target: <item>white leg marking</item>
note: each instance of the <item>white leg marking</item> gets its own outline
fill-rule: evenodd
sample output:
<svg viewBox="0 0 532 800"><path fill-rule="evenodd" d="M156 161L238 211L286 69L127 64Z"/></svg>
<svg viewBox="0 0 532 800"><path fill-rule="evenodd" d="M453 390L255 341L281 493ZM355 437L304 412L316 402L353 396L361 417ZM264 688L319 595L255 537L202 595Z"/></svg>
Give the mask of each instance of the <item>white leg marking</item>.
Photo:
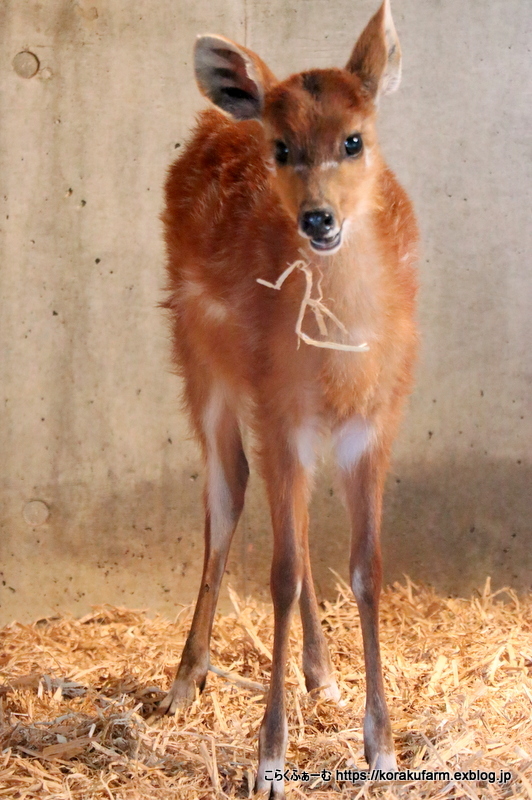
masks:
<svg viewBox="0 0 532 800"><path fill-rule="evenodd" d="M361 572L359 567L355 567L352 574L351 579L351 587L354 595L357 600L362 597L364 590L364 584L361 576Z"/></svg>
<svg viewBox="0 0 532 800"><path fill-rule="evenodd" d="M347 701L341 701L341 694L337 683L335 679L331 678L329 681L328 685L323 688L322 693L323 697L335 701L339 705L345 705Z"/></svg>
<svg viewBox="0 0 532 800"><path fill-rule="evenodd" d="M273 786L274 792L282 792L284 785L284 781L282 776L284 772L285 764L284 755L274 759L266 759L259 764L257 780L257 790L259 791L267 788Z"/></svg>
<svg viewBox="0 0 532 800"><path fill-rule="evenodd" d="M374 435L374 429L371 423L360 415L356 415L343 424L335 430L334 435L336 458L339 465L342 470L347 470L356 464L365 451L371 446Z"/></svg>
<svg viewBox="0 0 532 800"><path fill-rule="evenodd" d="M307 470L312 472L315 466L316 460L316 452L319 441L319 434L316 421L315 419L308 419L305 423L295 430L293 434L293 444L295 448L297 456L302 466Z"/></svg>
<svg viewBox="0 0 532 800"><path fill-rule="evenodd" d="M221 460L218 453L217 434L218 428L225 405L224 393L222 387L215 387L204 414L204 427L207 444L207 501L210 514L211 528L211 544L214 549L223 542L232 525L232 501L230 491L224 474Z"/></svg>
<svg viewBox="0 0 532 800"><path fill-rule="evenodd" d="M396 771L397 769L397 763L395 754L393 748L387 747L378 748L378 744L375 741L375 727L373 718L366 712L363 725L364 735L364 742L373 752L378 749L378 754L376 758L370 767L378 769Z"/></svg>
<svg viewBox="0 0 532 800"><path fill-rule="evenodd" d="M387 771L397 771L398 769L395 753L392 751L381 751L378 756L375 767L377 769Z"/></svg>
<svg viewBox="0 0 532 800"><path fill-rule="evenodd" d="M288 738L288 727L286 719L283 720L283 740L279 748L280 752L260 759L257 777L257 791L272 787L275 793L283 793L284 785L283 775L285 767L285 755ZM264 735L262 727L259 733L260 746L260 750L264 751L265 745L263 739Z"/></svg>

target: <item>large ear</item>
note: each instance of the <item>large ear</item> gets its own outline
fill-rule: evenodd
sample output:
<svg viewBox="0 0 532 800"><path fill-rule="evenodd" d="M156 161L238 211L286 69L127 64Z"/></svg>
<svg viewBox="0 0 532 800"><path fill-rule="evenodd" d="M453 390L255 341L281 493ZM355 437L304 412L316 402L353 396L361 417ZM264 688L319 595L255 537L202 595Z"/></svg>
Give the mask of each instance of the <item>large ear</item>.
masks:
<svg viewBox="0 0 532 800"><path fill-rule="evenodd" d="M380 8L370 21L360 36L356 44L346 67L348 71L355 73L360 77L367 91L376 99L381 95L393 92L398 88L401 78L401 50L390 8L390 0L384 0Z"/></svg>
<svg viewBox="0 0 532 800"><path fill-rule="evenodd" d="M200 90L205 96L226 113L238 120L261 118L265 91L277 81L269 69L256 54L221 36L205 35L197 38L195 49L195 74Z"/></svg>

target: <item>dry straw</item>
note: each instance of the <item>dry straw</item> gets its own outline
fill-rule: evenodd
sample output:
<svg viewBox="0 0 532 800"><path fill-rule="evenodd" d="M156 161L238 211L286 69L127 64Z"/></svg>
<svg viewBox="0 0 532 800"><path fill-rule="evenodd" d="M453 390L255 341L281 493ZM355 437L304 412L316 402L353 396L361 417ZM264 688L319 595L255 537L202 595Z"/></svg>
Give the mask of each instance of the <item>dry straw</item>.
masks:
<svg viewBox="0 0 532 800"><path fill-rule="evenodd" d="M327 339L317 340L309 336L302 329L303 323L307 307L313 312L321 335L326 337L328 333L325 317L328 317L345 336L349 336L349 332L344 325L328 308L323 301L323 294L321 285L322 279L321 273L317 283L317 298L312 298L313 283L314 279L310 265L305 260L297 260L288 266L274 283L261 279L257 279L257 283L279 291L288 277L296 270L301 271L305 276L306 281L304 294L302 298L295 328L295 332L299 340L298 347L301 341L315 347L346 352L364 352L369 350L369 345L365 343L354 345L336 342Z"/></svg>
<svg viewBox="0 0 532 800"><path fill-rule="evenodd" d="M172 800L176 798L244 798L252 796L258 731L264 708L264 691L269 680L273 621L270 607L231 595L235 613L216 618L211 661L218 666L210 675L204 695L178 716L149 724L147 720L172 678L191 618L186 608L174 622L121 608L101 607L79 620L61 616L26 625L14 622L1 632L0 662L3 680L0 690L0 798L82 800ZM385 590L381 604L383 660L399 764L413 768L461 770L510 771L510 781L502 785L477 780L352 783L319 778L287 785L288 798L424 798L526 798L532 800L532 596L519 599L512 591L491 592L489 580L481 594L469 600L442 597L409 581ZM336 601L323 603L323 621L345 705L307 695L300 666L301 628L297 619L292 628L287 684L290 737L286 766L311 773L364 767L361 724L364 700L364 674L358 614L349 589L342 583Z"/></svg>

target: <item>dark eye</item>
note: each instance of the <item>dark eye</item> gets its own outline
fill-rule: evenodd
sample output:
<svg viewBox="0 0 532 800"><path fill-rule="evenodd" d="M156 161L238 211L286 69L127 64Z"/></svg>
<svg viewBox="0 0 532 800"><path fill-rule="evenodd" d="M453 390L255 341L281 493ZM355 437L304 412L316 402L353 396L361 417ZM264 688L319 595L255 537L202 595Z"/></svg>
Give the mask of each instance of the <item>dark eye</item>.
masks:
<svg viewBox="0 0 532 800"><path fill-rule="evenodd" d="M362 152L363 146L362 138L360 134L356 133L346 138L344 145L346 154L351 157L359 155Z"/></svg>
<svg viewBox="0 0 532 800"><path fill-rule="evenodd" d="M278 164L284 165L288 162L289 152L287 145L282 141L278 140L274 142L275 150L275 158Z"/></svg>

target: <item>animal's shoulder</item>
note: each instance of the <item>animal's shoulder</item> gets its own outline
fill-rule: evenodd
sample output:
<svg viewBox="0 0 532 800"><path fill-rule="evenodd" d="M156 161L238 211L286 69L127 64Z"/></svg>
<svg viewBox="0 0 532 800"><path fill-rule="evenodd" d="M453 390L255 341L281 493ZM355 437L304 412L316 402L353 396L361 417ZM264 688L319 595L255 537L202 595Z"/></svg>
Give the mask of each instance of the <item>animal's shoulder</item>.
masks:
<svg viewBox="0 0 532 800"><path fill-rule="evenodd" d="M187 205L193 197L197 201L207 192L215 190L219 198L227 198L255 193L264 189L267 179L266 144L261 124L255 121L235 122L213 108L199 114L197 125L179 158L170 168L166 186L167 199L170 204Z"/></svg>

